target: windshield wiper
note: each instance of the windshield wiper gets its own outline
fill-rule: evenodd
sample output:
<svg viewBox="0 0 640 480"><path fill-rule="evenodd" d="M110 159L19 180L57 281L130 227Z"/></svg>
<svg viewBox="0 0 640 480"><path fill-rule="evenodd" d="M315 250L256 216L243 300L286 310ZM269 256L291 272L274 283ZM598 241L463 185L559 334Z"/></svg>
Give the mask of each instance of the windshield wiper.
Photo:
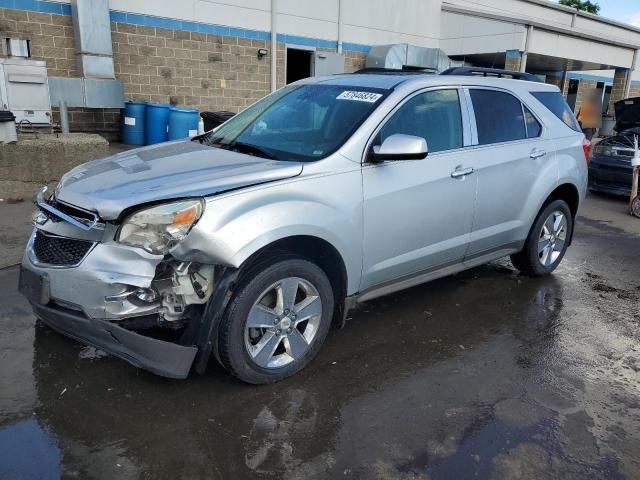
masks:
<svg viewBox="0 0 640 480"><path fill-rule="evenodd" d="M277 159L277 157L274 153L267 149L263 147L258 146L251 144L240 142L232 142L229 146L234 147L240 152L254 155L269 159Z"/></svg>
<svg viewBox="0 0 640 480"><path fill-rule="evenodd" d="M278 159L276 155L268 149L248 143L232 141L233 142L223 142L221 138L207 142L207 145L223 149L244 153L269 159L277 160Z"/></svg>

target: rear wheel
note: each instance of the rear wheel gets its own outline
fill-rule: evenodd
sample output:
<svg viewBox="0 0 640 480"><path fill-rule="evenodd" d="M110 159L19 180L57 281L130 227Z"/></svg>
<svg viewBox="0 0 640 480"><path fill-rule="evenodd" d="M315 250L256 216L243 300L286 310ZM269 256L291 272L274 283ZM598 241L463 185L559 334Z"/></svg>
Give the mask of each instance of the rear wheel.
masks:
<svg viewBox="0 0 640 480"><path fill-rule="evenodd" d="M333 292L330 282L322 269L308 261L295 257L264 264L245 275L238 286L237 293L229 306L220 326L218 345L221 363L234 375L245 382L255 384L271 383L286 378L303 368L316 356L329 330L334 308Z"/></svg>
<svg viewBox="0 0 640 480"><path fill-rule="evenodd" d="M558 199L551 202L540 212L532 228L522 251L511 256L511 260L515 267L523 273L532 276L540 276L553 272L561 262L566 252L573 228L573 218L570 210L566 202Z"/></svg>
<svg viewBox="0 0 640 480"><path fill-rule="evenodd" d="M632 202L631 203L630 211L631 215L636 216L634 217L640 218L640 196L636 196Z"/></svg>

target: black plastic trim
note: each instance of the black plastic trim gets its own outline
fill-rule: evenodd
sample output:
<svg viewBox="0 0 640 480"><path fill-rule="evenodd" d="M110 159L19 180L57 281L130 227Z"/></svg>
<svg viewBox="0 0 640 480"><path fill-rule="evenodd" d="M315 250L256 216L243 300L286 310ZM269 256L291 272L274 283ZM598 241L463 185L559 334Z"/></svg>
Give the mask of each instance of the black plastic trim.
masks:
<svg viewBox="0 0 640 480"><path fill-rule="evenodd" d="M524 72L518 72L509 70L477 67L452 67L440 73L440 75L478 76L487 77L492 77L494 76L500 78L508 77L512 79L530 81L538 83L542 83L542 81L536 76L532 74Z"/></svg>

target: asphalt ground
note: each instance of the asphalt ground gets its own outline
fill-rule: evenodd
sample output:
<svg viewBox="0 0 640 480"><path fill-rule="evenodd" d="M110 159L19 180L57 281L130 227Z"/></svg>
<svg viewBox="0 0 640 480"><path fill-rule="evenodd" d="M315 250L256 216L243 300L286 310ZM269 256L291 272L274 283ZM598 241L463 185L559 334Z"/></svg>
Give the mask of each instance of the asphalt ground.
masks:
<svg viewBox="0 0 640 480"><path fill-rule="evenodd" d="M318 357L298 375L274 385L256 387L239 383L213 361L206 375L175 381L160 378L57 334L35 320L26 301L16 292L18 267L0 269L0 479L124 479L363 478L367 479L560 478L640 479L640 221L626 215L624 200L590 195L577 222L573 245L555 275L536 279L520 276L507 259L373 301L351 314L345 328L332 331ZM0 205L3 255L14 262L27 236L29 204Z"/></svg>

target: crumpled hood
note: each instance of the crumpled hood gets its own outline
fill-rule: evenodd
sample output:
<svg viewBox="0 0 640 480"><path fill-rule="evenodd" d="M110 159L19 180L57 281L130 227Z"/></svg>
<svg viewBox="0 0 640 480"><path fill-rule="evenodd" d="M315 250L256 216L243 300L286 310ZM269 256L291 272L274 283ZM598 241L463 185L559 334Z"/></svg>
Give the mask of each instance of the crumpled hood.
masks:
<svg viewBox="0 0 640 480"><path fill-rule="evenodd" d="M194 141L177 141L126 151L110 157L86 163L74 168L63 176L56 190L56 198L63 202L96 212L105 220L115 220L124 209L143 203L166 199L209 195L238 188L298 176L303 170L300 162L276 161L207 146Z"/></svg>

